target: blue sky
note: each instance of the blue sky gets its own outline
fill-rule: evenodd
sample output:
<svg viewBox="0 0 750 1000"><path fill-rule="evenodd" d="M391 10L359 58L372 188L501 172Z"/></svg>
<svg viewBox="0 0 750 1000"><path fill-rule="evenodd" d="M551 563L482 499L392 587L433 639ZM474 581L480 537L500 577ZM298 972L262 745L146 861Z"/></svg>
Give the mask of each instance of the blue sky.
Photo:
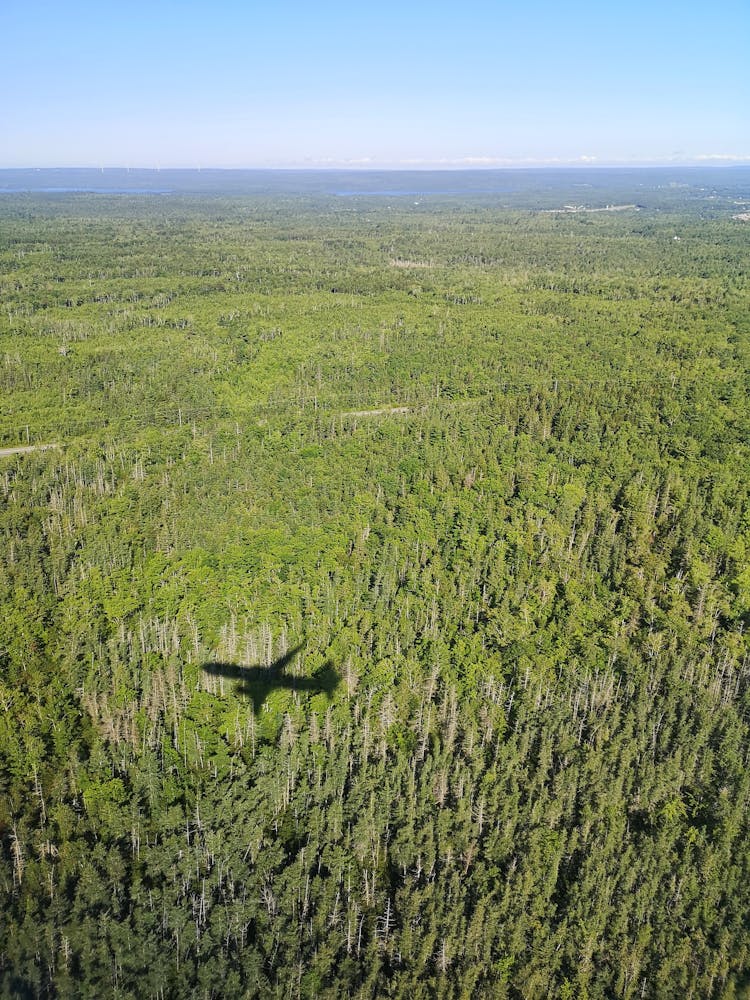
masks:
<svg viewBox="0 0 750 1000"><path fill-rule="evenodd" d="M223 1L49 2L2 0L0 7L0 166L248 166L496 166L569 162L630 163L679 161L722 162L750 159L750 4L747 0L606 2L602 0L529 0L524 4L484 0L347 3L330 0L268 3Z"/></svg>

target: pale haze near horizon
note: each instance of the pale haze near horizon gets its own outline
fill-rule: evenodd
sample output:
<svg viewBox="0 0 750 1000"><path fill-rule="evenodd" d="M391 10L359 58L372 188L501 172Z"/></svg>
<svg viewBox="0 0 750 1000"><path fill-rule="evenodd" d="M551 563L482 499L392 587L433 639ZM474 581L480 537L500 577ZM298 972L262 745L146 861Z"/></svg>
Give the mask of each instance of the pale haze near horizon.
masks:
<svg viewBox="0 0 750 1000"><path fill-rule="evenodd" d="M382 2L378 5L280 3L273 7L232 2L111 5L77 1L66 5L8 0L0 8L4 55L0 68L0 167L97 166L166 167L491 167L577 163L750 162L750 76L746 51L750 17L749 3L722 0L712 5L634 2L619 9L582 0L564 5L552 2L443 4Z"/></svg>

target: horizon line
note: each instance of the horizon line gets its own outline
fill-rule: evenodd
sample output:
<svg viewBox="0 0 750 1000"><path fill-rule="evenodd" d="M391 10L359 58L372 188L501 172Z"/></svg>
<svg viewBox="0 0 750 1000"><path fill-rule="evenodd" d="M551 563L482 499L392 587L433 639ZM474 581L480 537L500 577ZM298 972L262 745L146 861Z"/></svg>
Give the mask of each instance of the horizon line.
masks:
<svg viewBox="0 0 750 1000"><path fill-rule="evenodd" d="M750 166L750 157L706 156L681 160L599 161L593 159L581 160L540 160L468 162L426 161L388 161L380 163L376 161L354 161L318 162L303 164L278 164L231 166L195 164L184 165L82 164L28 165L0 166L0 171L36 171L86 170L102 173L106 171L138 171L249 172L253 171L304 172L318 172L322 173L338 171L366 172L371 171L394 172L461 172L465 173L531 169L548 170L644 169L710 167L720 168Z"/></svg>

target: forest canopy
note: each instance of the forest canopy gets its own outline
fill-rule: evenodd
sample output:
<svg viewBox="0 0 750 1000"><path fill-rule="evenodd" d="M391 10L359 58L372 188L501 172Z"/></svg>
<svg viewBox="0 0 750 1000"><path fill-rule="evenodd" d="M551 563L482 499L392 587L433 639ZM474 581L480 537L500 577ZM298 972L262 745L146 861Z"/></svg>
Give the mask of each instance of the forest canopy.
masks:
<svg viewBox="0 0 750 1000"><path fill-rule="evenodd" d="M743 997L750 991L749 719L750 533L750 302L748 272L750 182L739 172L679 185L605 173L583 190L578 172L503 193L305 189L147 194L8 192L0 203L0 992L27 997Z"/></svg>

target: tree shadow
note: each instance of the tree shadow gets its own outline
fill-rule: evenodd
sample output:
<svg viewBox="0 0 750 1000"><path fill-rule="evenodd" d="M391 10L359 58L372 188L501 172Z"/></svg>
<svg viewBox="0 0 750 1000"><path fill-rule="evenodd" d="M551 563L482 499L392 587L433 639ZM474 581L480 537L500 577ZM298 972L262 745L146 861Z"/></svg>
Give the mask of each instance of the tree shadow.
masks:
<svg viewBox="0 0 750 1000"><path fill-rule="evenodd" d="M202 664L201 668L206 674L230 679L239 682L235 688L235 693L249 698L253 705L254 714L258 715L263 704L274 690L286 688L297 692L324 693L330 701L341 680L331 661L327 661L310 676L302 676L287 672L287 668L302 651L305 643L301 643L269 665L257 665L247 666L240 664L213 661Z"/></svg>

